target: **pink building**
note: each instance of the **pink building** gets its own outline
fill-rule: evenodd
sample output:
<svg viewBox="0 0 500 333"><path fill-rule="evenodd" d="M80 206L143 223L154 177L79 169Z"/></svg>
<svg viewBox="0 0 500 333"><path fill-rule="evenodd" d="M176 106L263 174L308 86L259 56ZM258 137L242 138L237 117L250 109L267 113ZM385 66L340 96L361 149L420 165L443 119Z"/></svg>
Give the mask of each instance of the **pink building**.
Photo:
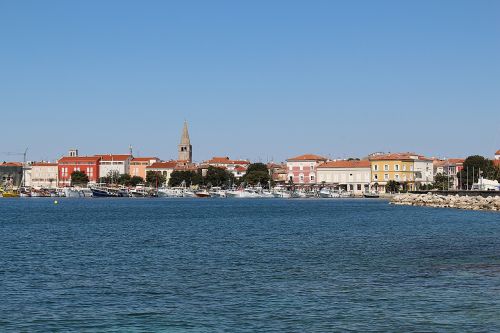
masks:
<svg viewBox="0 0 500 333"><path fill-rule="evenodd" d="M327 158L318 155L310 154L303 155L287 159L287 167L288 177L287 181L292 181L296 184L315 184L317 180L317 167L328 160Z"/></svg>

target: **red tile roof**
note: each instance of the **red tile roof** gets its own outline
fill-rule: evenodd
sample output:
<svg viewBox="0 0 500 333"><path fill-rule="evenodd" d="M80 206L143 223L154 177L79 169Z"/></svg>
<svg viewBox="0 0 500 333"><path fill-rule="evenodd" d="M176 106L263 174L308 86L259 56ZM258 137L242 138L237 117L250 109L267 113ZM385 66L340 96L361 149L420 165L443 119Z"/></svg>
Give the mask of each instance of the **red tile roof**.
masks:
<svg viewBox="0 0 500 333"><path fill-rule="evenodd" d="M97 156L101 157L101 160L104 161L124 161L131 158L131 155L121 154L110 154L96 155L98 154L94 155Z"/></svg>
<svg viewBox="0 0 500 333"><path fill-rule="evenodd" d="M173 169L177 167L177 162L175 161L170 161L168 162L156 162L151 165L146 167L146 169Z"/></svg>
<svg viewBox="0 0 500 333"><path fill-rule="evenodd" d="M318 168L370 168L370 161L366 160L359 160L361 161L353 160L350 161L346 160L342 160L340 161L336 161L326 162L318 166Z"/></svg>
<svg viewBox="0 0 500 333"><path fill-rule="evenodd" d="M58 163L62 163L81 162L97 162L102 158L99 156L74 156L76 157L65 156L58 160Z"/></svg>
<svg viewBox="0 0 500 333"><path fill-rule="evenodd" d="M243 172L247 170L246 168L241 166L237 166L234 170L238 172Z"/></svg>
<svg viewBox="0 0 500 333"><path fill-rule="evenodd" d="M500 150L497 150L495 153L495 155L500 155Z"/></svg>
<svg viewBox="0 0 500 333"><path fill-rule="evenodd" d="M0 164L0 166L20 166L24 165L20 162L2 162L4 163Z"/></svg>
<svg viewBox="0 0 500 333"><path fill-rule="evenodd" d="M209 160L204 162L204 163L211 164L228 164L245 165L250 164L250 162L245 160L232 160L228 157L211 157L213 158Z"/></svg>
<svg viewBox="0 0 500 333"><path fill-rule="evenodd" d="M305 154L303 155L302 155L287 159L287 161L324 161L329 160L326 158L318 155L312 154Z"/></svg>

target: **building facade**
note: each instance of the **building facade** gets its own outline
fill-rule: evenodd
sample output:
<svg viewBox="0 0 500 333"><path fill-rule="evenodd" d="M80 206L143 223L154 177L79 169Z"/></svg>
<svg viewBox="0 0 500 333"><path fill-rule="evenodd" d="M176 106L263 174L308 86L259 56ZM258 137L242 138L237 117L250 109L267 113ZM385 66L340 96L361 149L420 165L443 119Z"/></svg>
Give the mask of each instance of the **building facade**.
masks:
<svg viewBox="0 0 500 333"><path fill-rule="evenodd" d="M47 163L43 162L41 163L33 163L31 166L31 186L34 188L39 189L43 188L48 189L56 188L58 183L58 167L57 163Z"/></svg>
<svg viewBox="0 0 500 333"><path fill-rule="evenodd" d="M411 191L418 189L419 184L429 184L433 182L433 161L420 155L412 153L391 153L387 154L380 154L374 155L369 158L371 166L371 189L385 193L386 186L389 181L395 181L401 184L401 186Z"/></svg>
<svg viewBox="0 0 500 333"><path fill-rule="evenodd" d="M310 154L303 155L287 159L288 182L292 182L295 184L317 184L317 175L316 171L318 166L323 163L327 161L327 158L318 155Z"/></svg>
<svg viewBox="0 0 500 333"><path fill-rule="evenodd" d="M203 162L203 169L205 169L209 166L215 167L222 168L230 172L237 178L239 178L245 175L247 167L250 165L250 161L246 160L231 160L229 157L225 156L223 157L213 157L209 160Z"/></svg>
<svg viewBox="0 0 500 333"><path fill-rule="evenodd" d="M433 160L433 166L434 176L440 174L448 176L452 179L452 188L449 188L454 190L458 189L459 185L459 180L457 176L458 172L460 172L463 168L464 159L456 158L449 158L451 159L439 160Z"/></svg>
<svg viewBox="0 0 500 333"><path fill-rule="evenodd" d="M140 177L144 179L146 178L146 168L154 163L160 162L160 159L156 157L134 157L130 162L130 174L132 177L136 176Z"/></svg>
<svg viewBox="0 0 500 333"><path fill-rule="evenodd" d="M130 162L132 159L132 155L122 154L123 155L115 154L110 154L106 155L94 155L100 157L99 166L99 174L104 177L116 174L120 175L121 174L129 174L130 170Z"/></svg>
<svg viewBox="0 0 500 333"><path fill-rule="evenodd" d="M323 163L317 167L317 182L338 189L351 192L359 195L369 191L371 170L371 165L369 160L352 160L350 161L342 160L340 161L332 161Z"/></svg>
<svg viewBox="0 0 500 333"><path fill-rule="evenodd" d="M0 187L7 188L14 187L12 188L17 188L21 186L23 175L23 164L16 162L4 162L0 164Z"/></svg>
<svg viewBox="0 0 500 333"><path fill-rule="evenodd" d="M188 129L188 125L187 122L184 122L183 130L182 133L180 143L178 146L178 161L182 161L188 164L192 163L192 146L190 140Z"/></svg>
<svg viewBox="0 0 500 333"><path fill-rule="evenodd" d="M100 156L65 156L58 160L57 164L58 168L57 182L59 187L71 186L71 174L75 171L80 171L85 173L88 177L90 183L94 183L98 182L100 175L99 171L100 171L99 163L101 158Z"/></svg>
<svg viewBox="0 0 500 333"><path fill-rule="evenodd" d="M168 183L172 172L175 171L178 166L178 162L176 161L170 161L166 162L156 162L151 165L146 167L146 176L148 172L158 172L165 176L165 183L161 184L156 184L159 186L157 187L166 186Z"/></svg>
<svg viewBox="0 0 500 333"><path fill-rule="evenodd" d="M499 159L500 161L500 150L498 150L495 152L495 156L494 159L498 161Z"/></svg>

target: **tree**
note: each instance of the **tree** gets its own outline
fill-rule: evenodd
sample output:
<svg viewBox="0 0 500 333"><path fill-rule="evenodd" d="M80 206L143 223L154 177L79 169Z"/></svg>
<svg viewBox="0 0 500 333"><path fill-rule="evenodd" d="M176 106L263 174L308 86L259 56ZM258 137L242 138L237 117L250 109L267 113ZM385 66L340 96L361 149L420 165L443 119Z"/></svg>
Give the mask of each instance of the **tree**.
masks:
<svg viewBox="0 0 500 333"><path fill-rule="evenodd" d="M149 185L150 186L154 187L158 186L158 187L163 185L166 181L166 177L159 171L147 171L146 174L146 181Z"/></svg>
<svg viewBox="0 0 500 333"><path fill-rule="evenodd" d="M254 163L249 165L243 178L245 182L251 185L255 185L259 183L265 187L271 179L268 168L265 164L261 163Z"/></svg>
<svg viewBox="0 0 500 333"><path fill-rule="evenodd" d="M117 183L121 185L130 186L130 184L131 176L128 174L120 174L117 179Z"/></svg>
<svg viewBox="0 0 500 333"><path fill-rule="evenodd" d="M132 185L133 187L137 186L139 184L144 183L144 179L142 177L138 176L134 176L132 177L131 177L129 182L131 187Z"/></svg>
<svg viewBox="0 0 500 333"><path fill-rule="evenodd" d="M474 183L477 183L480 176L484 178L491 179L496 179L497 174L496 169L492 161L481 156L477 155L473 155L466 158L463 164L463 169L457 173L457 177L459 181L461 189L470 189Z"/></svg>
<svg viewBox="0 0 500 333"><path fill-rule="evenodd" d="M438 190L447 190L451 188L453 188L453 177L448 177L448 175L444 175L444 174L439 173L435 175L434 180L433 187Z"/></svg>
<svg viewBox="0 0 500 333"><path fill-rule="evenodd" d="M71 174L71 184L73 185L86 186L89 181L89 179L85 172L79 171L73 171Z"/></svg>
<svg viewBox="0 0 500 333"><path fill-rule="evenodd" d="M234 178L233 174L224 169L211 166L209 166L207 170L206 174L204 178L204 182L206 185L217 186L222 186L227 185L230 181L234 179Z"/></svg>
<svg viewBox="0 0 500 333"><path fill-rule="evenodd" d="M392 180L391 180L387 182L386 187L386 192L394 193L398 193L400 189L400 183L396 181Z"/></svg>
<svg viewBox="0 0 500 333"><path fill-rule="evenodd" d="M192 171L173 171L170 176L168 185L172 187L176 187L181 185L184 182L187 186L200 184L204 181L203 180L201 176L198 172Z"/></svg>

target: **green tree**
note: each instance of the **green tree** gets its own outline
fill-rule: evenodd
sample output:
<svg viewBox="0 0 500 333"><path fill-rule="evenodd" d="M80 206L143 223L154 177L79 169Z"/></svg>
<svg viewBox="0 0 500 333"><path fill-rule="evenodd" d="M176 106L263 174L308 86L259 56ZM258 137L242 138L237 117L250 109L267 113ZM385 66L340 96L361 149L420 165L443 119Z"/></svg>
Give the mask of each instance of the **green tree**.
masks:
<svg viewBox="0 0 500 333"><path fill-rule="evenodd" d="M400 190L400 183L396 181L392 180L391 180L389 181L388 181L385 187L386 187L386 192L394 193L398 193Z"/></svg>
<svg viewBox="0 0 500 333"><path fill-rule="evenodd" d="M130 184L131 176L128 174L120 174L118 177L116 182L121 185L130 186Z"/></svg>
<svg viewBox="0 0 500 333"><path fill-rule="evenodd" d="M463 169L456 174L460 184L460 188L465 189L470 189L473 183L477 183L480 176L484 178L491 179L496 179L497 174L496 169L492 161L481 156L477 155L473 155L466 158L463 164Z"/></svg>
<svg viewBox="0 0 500 333"><path fill-rule="evenodd" d="M169 186L174 187L180 186L183 182L187 185L185 186L197 185L202 184L203 180L201 176L198 172L192 171L173 171L170 176L169 181Z"/></svg>
<svg viewBox="0 0 500 333"><path fill-rule="evenodd" d="M129 182L130 186L132 186L134 187L138 185L139 184L144 183L144 179L142 177L138 176L135 176L131 177Z"/></svg>
<svg viewBox="0 0 500 333"><path fill-rule="evenodd" d="M159 171L147 171L146 174L146 182L150 185L148 186L154 187L158 186L159 187L165 184L166 182L166 177Z"/></svg>
<svg viewBox="0 0 500 333"><path fill-rule="evenodd" d="M73 171L71 174L71 184L73 185L84 186L88 184L89 180L87 174L81 171Z"/></svg>
<svg viewBox="0 0 500 333"><path fill-rule="evenodd" d="M448 177L448 175L447 175L439 173L435 175L434 180L433 187L438 190L447 190L452 188L453 186L453 177Z"/></svg>
<svg viewBox="0 0 500 333"><path fill-rule="evenodd" d="M251 185L255 185L259 183L263 186L267 186L267 185L271 178L268 169L266 165L262 163L254 163L249 165L243 178L245 182Z"/></svg>
<svg viewBox="0 0 500 333"><path fill-rule="evenodd" d="M234 177L233 174L224 169L216 167L210 166L209 166L207 170L206 174L204 178L204 182L206 185L217 186L223 186L228 185L231 180L232 182Z"/></svg>

